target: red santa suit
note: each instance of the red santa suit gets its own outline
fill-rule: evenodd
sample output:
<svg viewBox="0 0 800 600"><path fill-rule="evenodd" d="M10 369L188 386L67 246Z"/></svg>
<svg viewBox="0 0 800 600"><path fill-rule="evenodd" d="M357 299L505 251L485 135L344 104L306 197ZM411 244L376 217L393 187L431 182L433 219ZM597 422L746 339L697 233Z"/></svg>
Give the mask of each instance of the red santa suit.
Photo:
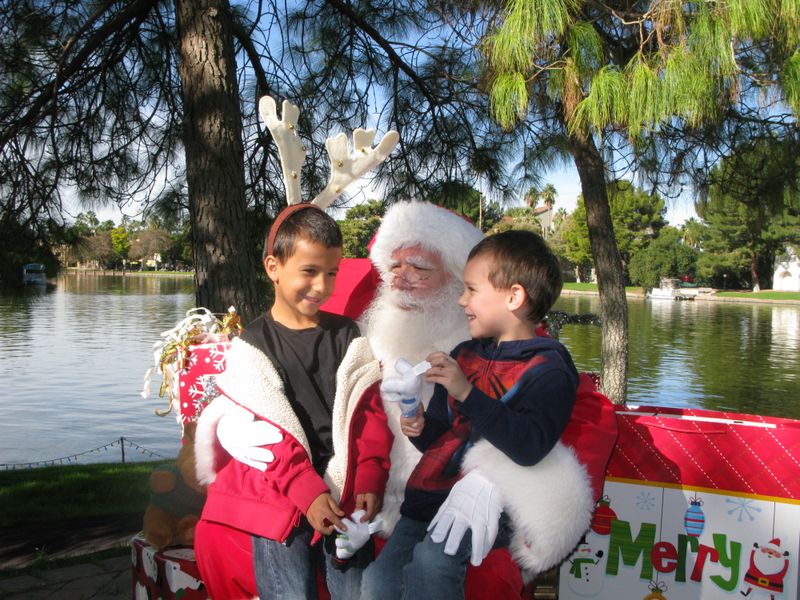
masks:
<svg viewBox="0 0 800 600"><path fill-rule="evenodd" d="M780 551L780 540L776 538L765 545L760 547L755 543L750 555L749 567L744 577L744 581L749 584L773 592L782 593L784 589L784 579L789 567L788 552Z"/></svg>
<svg viewBox="0 0 800 600"><path fill-rule="evenodd" d="M479 567L468 566L466 585L466 600L511 600L520 598L524 583L566 558L589 527L595 500L600 497L606 468L617 434L613 405L599 392L590 377L581 374L573 416L560 442L547 458L534 467L520 467L489 444L479 442L465 455L464 470L476 469L499 488L505 500L504 510L512 519L515 531L510 549L493 549ZM463 287L462 273L470 250L484 236L463 218L425 201L395 203L385 215L370 252L370 258L382 276L390 276L393 252L400 248L419 246L439 254L448 273ZM379 298L367 314L362 329L384 369L384 377L394 375L395 359L402 357L415 364L435 350L447 352L470 337L464 315L456 306L457 295L447 309L415 316L412 311L381 312L388 298ZM406 481L421 455L399 430L400 407L394 402L383 402L389 424L396 436L391 453L391 468L381 517L387 527L382 535L388 535L397 521ZM421 393L422 405L427 407L434 386L428 384ZM424 343L419 345L414 337L424 337Z"/></svg>

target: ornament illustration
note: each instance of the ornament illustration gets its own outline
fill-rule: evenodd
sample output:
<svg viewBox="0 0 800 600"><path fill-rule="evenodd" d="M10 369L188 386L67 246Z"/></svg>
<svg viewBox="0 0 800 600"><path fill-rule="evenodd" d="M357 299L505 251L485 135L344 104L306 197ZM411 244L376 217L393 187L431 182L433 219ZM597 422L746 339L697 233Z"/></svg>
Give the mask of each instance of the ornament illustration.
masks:
<svg viewBox="0 0 800 600"><path fill-rule="evenodd" d="M611 530L611 525L612 521L616 520L617 516L614 510L610 506L610 500L608 496L604 496L596 503L591 526L591 530L598 535L608 535Z"/></svg>
<svg viewBox="0 0 800 600"><path fill-rule="evenodd" d="M699 537L703 532L705 524L705 515L702 509L703 501L699 497L690 498L690 505L685 513L684 520L684 524L687 534L692 537Z"/></svg>
<svg viewBox="0 0 800 600"><path fill-rule="evenodd" d="M667 588L666 584L662 582L658 582L650 581L649 586L650 593L645 596L642 600L667 600L666 596L664 596L664 592L666 592Z"/></svg>

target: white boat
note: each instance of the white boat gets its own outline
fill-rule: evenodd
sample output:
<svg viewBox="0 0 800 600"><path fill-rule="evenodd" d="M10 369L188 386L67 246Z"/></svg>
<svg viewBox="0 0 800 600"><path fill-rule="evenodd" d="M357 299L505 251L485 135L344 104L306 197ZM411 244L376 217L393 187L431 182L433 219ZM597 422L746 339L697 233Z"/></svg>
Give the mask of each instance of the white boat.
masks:
<svg viewBox="0 0 800 600"><path fill-rule="evenodd" d="M31 263L23 265L23 284L28 285L32 285L45 286L47 283L45 265L40 263Z"/></svg>
<svg viewBox="0 0 800 600"><path fill-rule="evenodd" d="M679 279L673 279L663 278L660 283L660 288L653 288L648 292L647 297L652 299L683 300L693 300L695 295L684 294L681 288Z"/></svg>

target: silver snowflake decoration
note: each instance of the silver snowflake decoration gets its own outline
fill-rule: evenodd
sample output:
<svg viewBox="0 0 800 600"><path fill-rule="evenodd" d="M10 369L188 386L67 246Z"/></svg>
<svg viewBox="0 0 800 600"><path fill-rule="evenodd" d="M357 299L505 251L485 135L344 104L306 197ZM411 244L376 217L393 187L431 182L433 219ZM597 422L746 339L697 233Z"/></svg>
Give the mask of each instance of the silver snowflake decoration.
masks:
<svg viewBox="0 0 800 600"><path fill-rule="evenodd" d="M762 509L754 504L754 500L742 498L726 498L726 503L734 505L735 506L728 511L728 515L732 515L736 513L738 522L742 522L744 516L747 516L751 522L755 520L754 513L758 513L762 512Z"/></svg>
<svg viewBox="0 0 800 600"><path fill-rule="evenodd" d="M647 511L652 510L655 506L655 497L648 491L643 491L636 497L635 501L640 510Z"/></svg>

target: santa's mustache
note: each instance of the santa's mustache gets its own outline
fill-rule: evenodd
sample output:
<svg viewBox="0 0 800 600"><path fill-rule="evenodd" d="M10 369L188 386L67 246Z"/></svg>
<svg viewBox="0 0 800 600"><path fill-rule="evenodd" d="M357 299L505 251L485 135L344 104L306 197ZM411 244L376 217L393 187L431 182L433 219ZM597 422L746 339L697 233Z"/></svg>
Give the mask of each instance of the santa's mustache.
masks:
<svg viewBox="0 0 800 600"><path fill-rule="evenodd" d="M433 294L421 297L412 290L404 290L393 288L388 286L384 289L383 298L387 300L394 306L407 310L434 311L440 308L448 308L452 310L457 302L463 288L463 284L459 281L453 281L446 285L440 290Z"/></svg>

